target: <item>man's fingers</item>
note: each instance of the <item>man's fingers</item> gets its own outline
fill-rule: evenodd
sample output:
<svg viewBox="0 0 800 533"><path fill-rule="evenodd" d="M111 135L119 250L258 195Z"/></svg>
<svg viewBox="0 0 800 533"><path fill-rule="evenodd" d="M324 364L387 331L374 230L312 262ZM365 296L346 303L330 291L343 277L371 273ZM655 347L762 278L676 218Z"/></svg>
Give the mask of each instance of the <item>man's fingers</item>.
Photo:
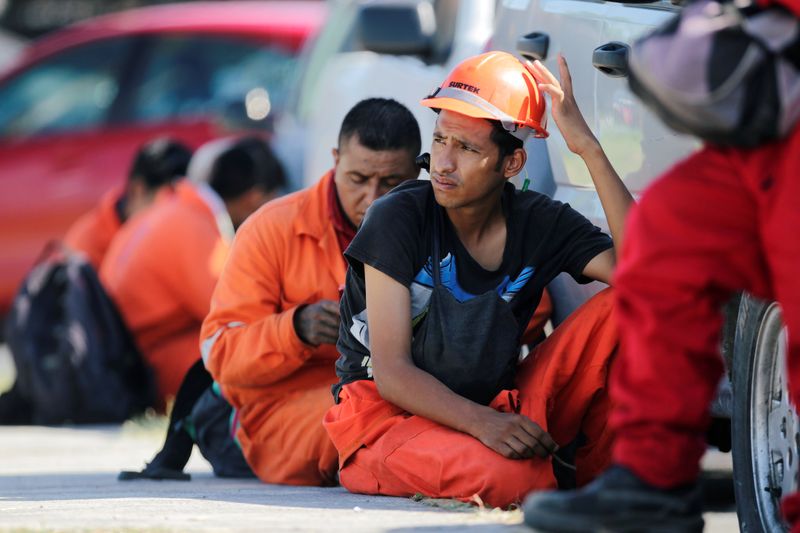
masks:
<svg viewBox="0 0 800 533"><path fill-rule="evenodd" d="M318 344L327 344L336 345L336 344L338 340L338 336L336 335L325 335L320 337Z"/></svg>
<svg viewBox="0 0 800 533"><path fill-rule="evenodd" d="M521 459L523 458L512 446L505 442L501 445L501 449L497 451L502 455L508 458L515 459Z"/></svg>
<svg viewBox="0 0 800 533"><path fill-rule="evenodd" d="M543 430L540 426L528 418L523 416L523 421L521 425L525 432L537 441L544 449L546 454L554 453L558 448L557 444L547 432Z"/></svg>
<svg viewBox="0 0 800 533"><path fill-rule="evenodd" d="M566 59L563 55L559 53L558 55L559 71L561 79L561 84L564 88L566 92L568 87L571 93L572 85L572 81L571 76Z"/></svg>
<svg viewBox="0 0 800 533"><path fill-rule="evenodd" d="M550 84L539 83L538 87L540 91L550 95L554 103L558 102L562 102L564 98L564 94L561 87Z"/></svg>
<svg viewBox="0 0 800 533"><path fill-rule="evenodd" d="M540 76L545 83L550 84L558 85L559 84L558 80L540 60L534 60L533 65L534 73Z"/></svg>
<svg viewBox="0 0 800 533"><path fill-rule="evenodd" d="M315 318L318 324L326 326L331 328L335 328L337 331L340 323L340 318L338 315L334 315L327 313L320 312Z"/></svg>
<svg viewBox="0 0 800 533"><path fill-rule="evenodd" d="M524 444L525 448L529 451L527 457L535 455L541 458L547 458L550 454L543 444L536 436L532 435L526 430L521 429L513 435L518 441Z"/></svg>
<svg viewBox="0 0 800 533"><path fill-rule="evenodd" d="M327 300L321 300L319 303L321 309L327 313L332 314L339 316L340 310L339 302L335 301Z"/></svg>
<svg viewBox="0 0 800 533"><path fill-rule="evenodd" d="M513 434L508 440L508 445L514 449L522 458L529 458L536 452L531 446L520 439Z"/></svg>
<svg viewBox="0 0 800 533"><path fill-rule="evenodd" d="M541 435L537 437L539 441L546 449L549 455L556 452L559 447L557 443L552 438L548 432L542 431Z"/></svg>
<svg viewBox="0 0 800 533"><path fill-rule="evenodd" d="M541 443L537 442L533 449L533 453L538 457L544 459L550 456L551 454Z"/></svg>
<svg viewBox="0 0 800 533"><path fill-rule="evenodd" d="M315 337L316 344L335 344L338 340L338 332L334 332L331 330L327 330L323 331L318 331Z"/></svg>
<svg viewBox="0 0 800 533"><path fill-rule="evenodd" d="M338 324L336 325L323 324L319 324L317 331L319 335L324 335L328 337L337 338L339 330Z"/></svg>

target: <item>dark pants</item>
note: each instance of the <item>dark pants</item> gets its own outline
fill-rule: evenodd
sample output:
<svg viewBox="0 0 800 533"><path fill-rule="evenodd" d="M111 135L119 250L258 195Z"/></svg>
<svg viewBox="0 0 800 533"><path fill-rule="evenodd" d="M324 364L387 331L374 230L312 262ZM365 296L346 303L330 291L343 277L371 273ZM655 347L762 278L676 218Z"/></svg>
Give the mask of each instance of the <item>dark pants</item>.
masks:
<svg viewBox="0 0 800 533"><path fill-rule="evenodd" d="M189 459L194 444L197 444L202 454L211 464L215 475L222 477L255 477L247 463L238 444L233 438L234 430L232 424L234 417L234 410L222 396L199 358L185 376L178 391L170 418L167 435L163 447L144 471L156 471L161 468L177 471L182 471Z"/></svg>
<svg viewBox="0 0 800 533"><path fill-rule="evenodd" d="M234 411L230 404L222 397L217 387L212 384L200 397L195 404L188 418L184 420L185 429L189 432L205 459L211 463L215 475L219 477L243 478L256 477L245 460L240 447L234 438L235 427L234 422Z"/></svg>

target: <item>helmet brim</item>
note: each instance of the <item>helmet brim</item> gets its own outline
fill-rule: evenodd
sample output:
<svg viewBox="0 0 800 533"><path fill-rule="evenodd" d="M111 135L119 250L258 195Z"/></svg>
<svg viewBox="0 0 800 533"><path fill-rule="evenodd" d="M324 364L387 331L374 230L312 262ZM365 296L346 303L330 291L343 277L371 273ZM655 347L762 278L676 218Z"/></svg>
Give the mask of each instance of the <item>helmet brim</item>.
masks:
<svg viewBox="0 0 800 533"><path fill-rule="evenodd" d="M475 118L480 118L492 120L498 120L498 118L490 113L471 104L453 98L445 97L434 97L421 100L420 104L431 109L440 109L447 110Z"/></svg>
<svg viewBox="0 0 800 533"><path fill-rule="evenodd" d="M471 104L454 98L444 97L430 97L420 101L420 104L431 109L448 110L471 117L492 120L500 120L498 117L487 111ZM537 125L527 126L532 129L531 136L538 138L546 138L550 135L545 128Z"/></svg>

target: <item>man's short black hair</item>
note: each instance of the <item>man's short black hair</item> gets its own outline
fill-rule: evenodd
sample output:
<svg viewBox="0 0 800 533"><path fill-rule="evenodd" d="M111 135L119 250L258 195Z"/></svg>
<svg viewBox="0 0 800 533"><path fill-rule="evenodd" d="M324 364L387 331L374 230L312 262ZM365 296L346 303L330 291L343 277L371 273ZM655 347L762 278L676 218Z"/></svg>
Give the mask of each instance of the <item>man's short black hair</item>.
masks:
<svg viewBox="0 0 800 533"><path fill-rule="evenodd" d="M393 99L377 98L369 98L359 102L348 112L342 123L338 139L339 148L353 136L357 135L359 143L370 150L377 151L402 149L408 151L414 157L419 154L421 146L421 137L418 124L414 116L405 106Z"/></svg>
<svg viewBox="0 0 800 533"><path fill-rule="evenodd" d="M224 200L234 199L257 187L267 193L277 190L285 185L285 172L270 147L265 141L257 137L246 137L237 141L218 156L212 167L209 180L209 186Z"/></svg>
<svg viewBox="0 0 800 533"><path fill-rule="evenodd" d="M129 174L129 180L137 179L142 181L150 189L155 189L161 186L172 182L185 176L192 152L187 146L171 138L160 138L147 143L140 148L131 167Z"/></svg>
<svg viewBox="0 0 800 533"><path fill-rule="evenodd" d="M523 141L515 137L505 130L500 122L496 120L488 120L492 126L492 130L490 136L490 140L499 148L499 154L497 163L495 169L499 171L503 160L517 149L523 148L524 144Z"/></svg>

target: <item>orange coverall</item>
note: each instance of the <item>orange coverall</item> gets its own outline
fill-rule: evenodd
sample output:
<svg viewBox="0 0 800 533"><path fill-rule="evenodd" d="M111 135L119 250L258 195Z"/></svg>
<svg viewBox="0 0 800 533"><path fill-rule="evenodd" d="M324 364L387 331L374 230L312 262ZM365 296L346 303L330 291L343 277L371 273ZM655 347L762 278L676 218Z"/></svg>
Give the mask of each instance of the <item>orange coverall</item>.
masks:
<svg viewBox="0 0 800 533"><path fill-rule="evenodd" d="M509 459L492 450L470 435L407 412L382 398L373 380L360 380L343 385L340 402L327 412L323 423L339 451L340 483L352 492L407 497L417 493L432 497L473 501L476 495L489 506L506 507L523 499L530 491L557 488L550 458ZM497 411L521 413L539 424L560 445L569 444L582 432L588 443L577 449L575 460L577 483L582 486L608 467L611 455L611 433L607 424L610 405L606 384L609 367L618 347L617 327L612 314L612 290L606 289L581 306L545 340L535 347L518 368L515 389L501 391L489 405ZM527 331L536 327L535 321L550 304L543 299Z"/></svg>
<svg viewBox="0 0 800 533"><path fill-rule="evenodd" d="M154 370L162 409L168 398L175 395L187 371L200 355L197 345L201 324L207 313L212 293L228 251L233 229L221 199L204 186L197 186L187 181L177 183L174 194L162 194L153 206L129 220L113 240L101 268L101 280L118 307L146 361Z"/></svg>
<svg viewBox="0 0 800 533"><path fill-rule="evenodd" d="M92 209L84 214L70 226L63 241L72 249L84 253L94 268L99 271L104 257L112 240L122 225L116 209L116 204L122 194L122 187L116 187L103 195L99 203Z"/></svg>
<svg viewBox="0 0 800 533"><path fill-rule="evenodd" d="M221 385L224 396L240 412L237 436L246 459L258 477L265 482L298 485L329 485L335 483L338 455L320 423L324 414L333 404L331 386L338 381L333 367L338 355L334 345L308 346L298 338L293 325L293 317L298 305L313 303L322 299L339 300L338 287L344 283L346 267L333 225L328 200L332 183L329 173L314 186L268 203L248 219L239 230L226 265L212 298L210 313L204 322L201 333L203 358L214 379Z"/></svg>

